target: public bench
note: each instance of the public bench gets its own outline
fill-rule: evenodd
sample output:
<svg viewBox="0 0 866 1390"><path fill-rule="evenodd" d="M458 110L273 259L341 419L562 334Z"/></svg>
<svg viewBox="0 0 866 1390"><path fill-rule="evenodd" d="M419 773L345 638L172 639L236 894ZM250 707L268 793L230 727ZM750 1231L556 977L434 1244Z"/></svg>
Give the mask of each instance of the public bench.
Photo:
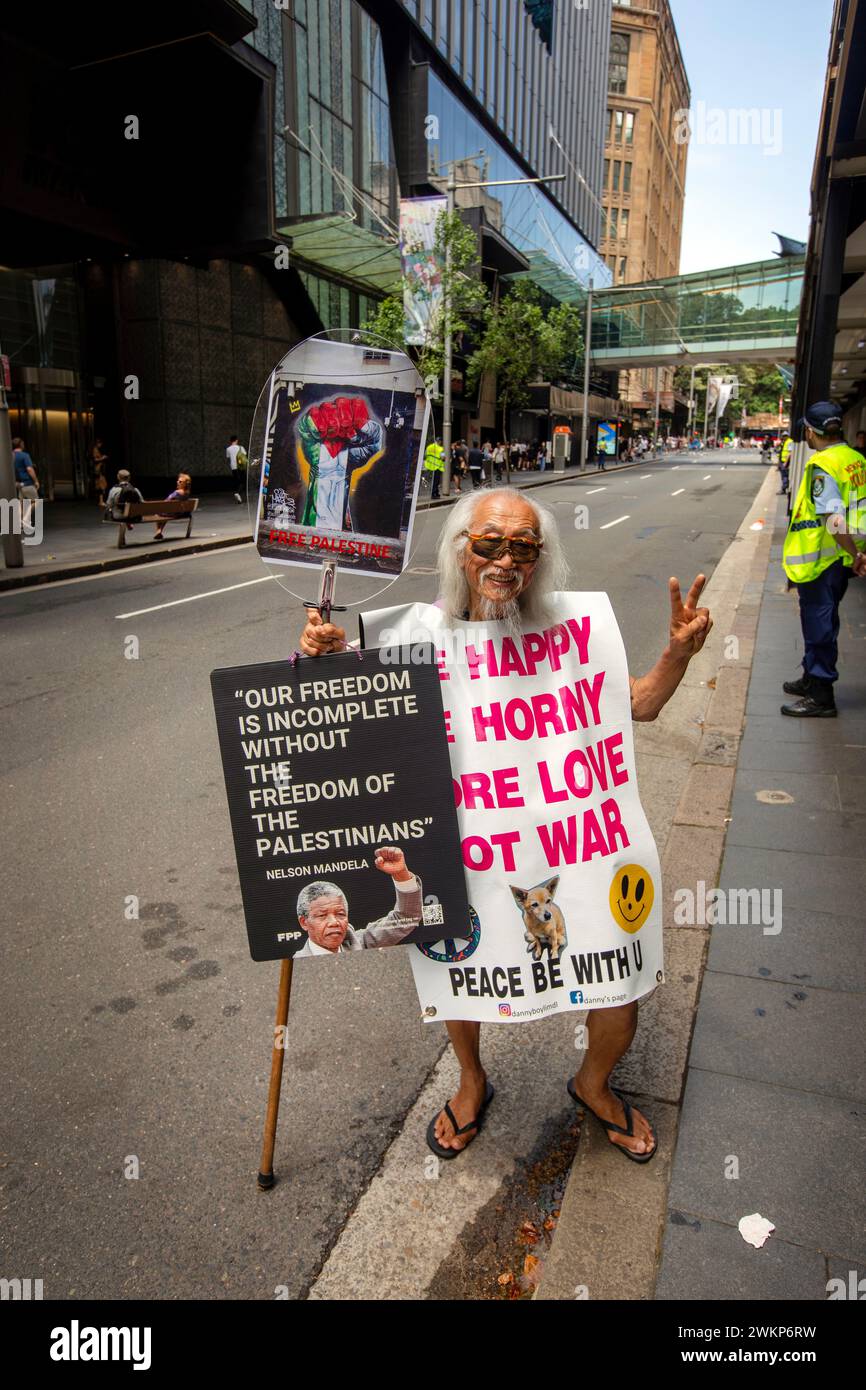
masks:
<svg viewBox="0 0 866 1390"><path fill-rule="evenodd" d="M187 520L186 539L190 536L194 514L199 504L199 498L185 498L172 500L131 502L125 504L119 526L117 548L122 548L126 546L127 524L144 521L167 522L177 520Z"/></svg>

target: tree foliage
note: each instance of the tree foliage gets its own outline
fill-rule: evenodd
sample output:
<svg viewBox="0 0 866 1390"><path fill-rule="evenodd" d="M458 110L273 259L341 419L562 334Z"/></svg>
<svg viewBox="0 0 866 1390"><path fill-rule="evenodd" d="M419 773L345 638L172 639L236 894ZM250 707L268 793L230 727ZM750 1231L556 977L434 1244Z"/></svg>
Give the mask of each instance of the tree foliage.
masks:
<svg viewBox="0 0 866 1390"><path fill-rule="evenodd" d="M720 428L736 428L744 408L747 415L778 411L779 398L789 393L784 381L775 365L768 363L742 363L713 370L709 374L729 374L737 376L739 383L738 398L729 402L720 419ZM702 372L695 382L696 413L694 418L702 427L706 397L706 375ZM674 389L688 396L690 381L690 368L678 367L675 374ZM712 417L708 425L712 429L714 422Z"/></svg>
<svg viewBox="0 0 866 1390"><path fill-rule="evenodd" d="M530 383L573 378L583 347L580 313L574 306L559 303L545 308L539 288L531 280L517 280L487 312L479 345L469 358L466 381L470 390L475 390L483 373L495 374L497 385L497 401L503 416L503 437L507 437L508 411L528 403Z"/></svg>

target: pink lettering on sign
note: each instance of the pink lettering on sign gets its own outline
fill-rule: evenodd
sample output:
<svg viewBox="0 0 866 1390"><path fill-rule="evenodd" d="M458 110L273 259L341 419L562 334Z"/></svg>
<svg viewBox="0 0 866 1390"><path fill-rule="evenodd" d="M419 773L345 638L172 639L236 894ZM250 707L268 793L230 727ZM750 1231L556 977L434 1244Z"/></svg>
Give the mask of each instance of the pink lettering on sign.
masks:
<svg viewBox="0 0 866 1390"><path fill-rule="evenodd" d="M579 727L588 728L591 719L596 726L600 723L600 700L606 672L597 672L591 682L582 677L572 686L564 686L555 694L536 694L527 701L515 697L504 705L493 701L487 709L483 706L473 707L471 711L476 742L487 742L488 731L497 742L510 737L521 741L574 731Z"/></svg>
<svg viewBox="0 0 866 1390"><path fill-rule="evenodd" d="M562 658L569 647L570 643L568 632L563 624L557 624L556 626L546 631L544 635L547 643L551 670L555 672L561 668Z"/></svg>
<svg viewBox="0 0 866 1390"><path fill-rule="evenodd" d="M514 640L507 636L503 639L499 672L500 676L517 675L523 678L528 673L519 655Z"/></svg>
<svg viewBox="0 0 866 1390"><path fill-rule="evenodd" d="M461 848L465 867L471 870L485 872L493 866L496 858L494 847L499 850L503 869L507 872L515 872L516 865L513 847L520 839L520 831L493 833L489 841L480 835L464 837Z"/></svg>
<svg viewBox="0 0 866 1390"><path fill-rule="evenodd" d="M537 633L527 633L523 637L524 661L527 675L531 676L535 674L538 666L542 660L547 658L548 648L545 635Z"/></svg>
<svg viewBox="0 0 866 1390"><path fill-rule="evenodd" d="M618 805L613 798L607 798L600 806L601 821L593 808L587 808L582 814L580 835L578 831L578 816L572 815L565 820L535 827L548 864L551 868L583 862L588 862L597 854L605 857L616 851L618 847L627 848L630 842L622 822Z"/></svg>
<svg viewBox="0 0 866 1390"><path fill-rule="evenodd" d="M567 620L567 627L577 645L580 664L586 664L588 657L588 650L590 631L590 619L588 615L578 620L571 618Z"/></svg>
<svg viewBox="0 0 866 1390"><path fill-rule="evenodd" d="M618 786L628 781L629 775L623 764L622 733L609 735L585 749L574 749L566 756L560 775L553 772L548 761L537 763L540 786L547 802L554 803L569 799L569 795L582 800L596 789L607 791L609 785Z"/></svg>
<svg viewBox="0 0 866 1390"><path fill-rule="evenodd" d="M541 633L531 632L522 636L522 654L514 639L509 636L504 637L498 654L494 642L488 638L480 649L471 644L466 646L466 658L471 680L478 680L483 673L492 678L529 677L536 675L540 666L546 661L553 672L560 671L564 655L574 647L580 664L587 664L591 622L588 615L578 619L568 619L566 623L559 623Z"/></svg>
<svg viewBox="0 0 866 1390"><path fill-rule="evenodd" d="M462 802L467 810L474 810L480 805L485 809L523 807L526 803L519 790L517 767L494 770L491 774L481 772L460 774L459 780L453 780L455 803L458 807Z"/></svg>

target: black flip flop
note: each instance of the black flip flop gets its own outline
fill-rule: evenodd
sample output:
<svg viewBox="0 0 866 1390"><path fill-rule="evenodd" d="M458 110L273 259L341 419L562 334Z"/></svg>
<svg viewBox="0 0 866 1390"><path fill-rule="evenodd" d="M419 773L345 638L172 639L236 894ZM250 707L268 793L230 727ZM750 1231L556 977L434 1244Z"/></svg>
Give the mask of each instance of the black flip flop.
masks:
<svg viewBox="0 0 866 1390"><path fill-rule="evenodd" d="M474 1129L480 1134L485 1112L495 1094L492 1084L488 1081L486 1085L485 1097L474 1120L459 1128L449 1102L442 1108L454 1128L454 1137L459 1137ZM460 1149L448 1148L441 1146L435 1137L435 1125L441 1111L437 1111L427 1129L426 1140L429 1147L439 1158L446 1160L454 1159L467 1148L468 1144Z"/></svg>
<svg viewBox="0 0 866 1390"><path fill-rule="evenodd" d="M570 1078L567 1084L568 1093L575 1104L589 1113L608 1131L618 1133L628 1137L634 1137L634 1129L632 1119L632 1107L623 1094L611 1087L611 1092L622 1102L627 1123L625 1128L602 1118L577 1094L573 1086L573 1082ZM658 1140L654 1129L650 1123L650 1130L655 1145L649 1153L639 1154L622 1145L609 1141L614 1148L621 1152L631 1161L642 1164L649 1162L655 1155L658 1149Z"/></svg>

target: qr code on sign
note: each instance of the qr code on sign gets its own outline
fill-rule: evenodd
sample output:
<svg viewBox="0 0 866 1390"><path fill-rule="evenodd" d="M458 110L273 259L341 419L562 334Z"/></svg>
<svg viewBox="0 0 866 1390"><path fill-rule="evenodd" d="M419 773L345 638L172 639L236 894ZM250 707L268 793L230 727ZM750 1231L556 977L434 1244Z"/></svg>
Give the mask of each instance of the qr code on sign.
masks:
<svg viewBox="0 0 866 1390"><path fill-rule="evenodd" d="M444 921L443 910L441 904L435 903L433 904L425 904L422 913L422 920L424 925L432 926L435 925L442 925Z"/></svg>

